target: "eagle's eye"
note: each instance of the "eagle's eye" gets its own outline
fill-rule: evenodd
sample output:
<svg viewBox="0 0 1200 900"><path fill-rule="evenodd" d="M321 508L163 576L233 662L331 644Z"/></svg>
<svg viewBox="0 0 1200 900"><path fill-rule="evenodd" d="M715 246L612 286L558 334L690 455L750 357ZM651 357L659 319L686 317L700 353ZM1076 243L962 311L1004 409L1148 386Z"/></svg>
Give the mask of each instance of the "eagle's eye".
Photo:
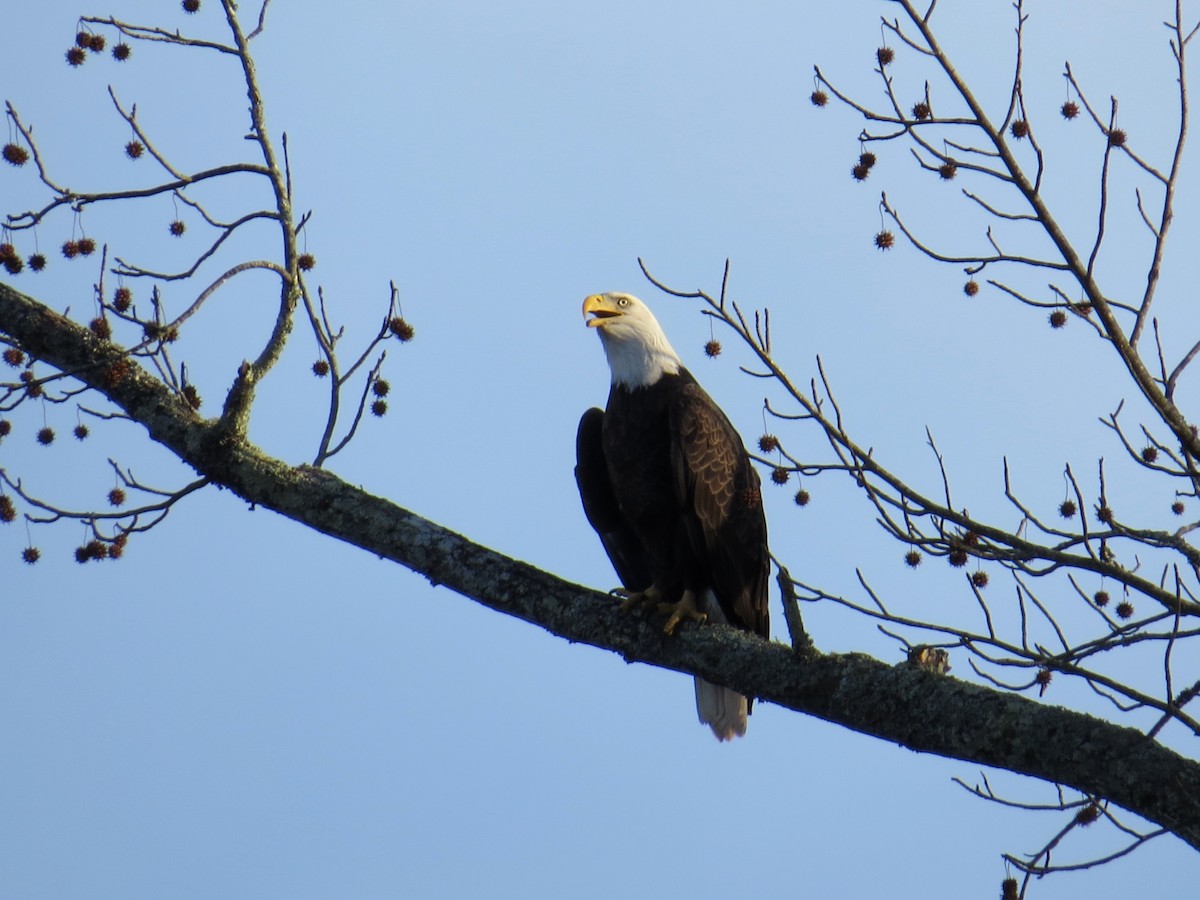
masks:
<svg viewBox="0 0 1200 900"><path fill-rule="evenodd" d="M618 299L617 304L618 306L623 308L628 306L630 301L627 297L622 297Z"/></svg>

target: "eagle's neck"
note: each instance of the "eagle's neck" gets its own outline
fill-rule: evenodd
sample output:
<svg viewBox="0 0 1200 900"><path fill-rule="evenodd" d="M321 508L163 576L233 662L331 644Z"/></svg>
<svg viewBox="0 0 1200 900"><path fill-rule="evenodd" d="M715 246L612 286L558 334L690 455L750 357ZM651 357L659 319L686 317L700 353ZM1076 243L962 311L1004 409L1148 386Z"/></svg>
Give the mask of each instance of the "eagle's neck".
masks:
<svg viewBox="0 0 1200 900"><path fill-rule="evenodd" d="M634 389L654 385L665 375L676 375L682 367L681 360L668 341L661 329L641 331L635 335L622 335L600 331L602 343L610 368L612 384Z"/></svg>

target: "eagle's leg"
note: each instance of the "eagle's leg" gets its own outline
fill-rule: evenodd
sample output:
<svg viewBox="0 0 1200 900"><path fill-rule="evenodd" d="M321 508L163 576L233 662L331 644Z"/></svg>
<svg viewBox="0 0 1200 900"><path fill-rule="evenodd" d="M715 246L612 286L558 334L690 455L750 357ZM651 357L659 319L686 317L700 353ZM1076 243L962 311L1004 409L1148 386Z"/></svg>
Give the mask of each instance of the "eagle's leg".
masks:
<svg viewBox="0 0 1200 900"><path fill-rule="evenodd" d="M706 622L708 617L706 612L702 611L696 604L696 594L690 590L685 590L680 600L676 604L664 603L659 605L659 613L670 613L663 630L665 634L672 635L679 624L684 621L694 621L702 624Z"/></svg>
<svg viewBox="0 0 1200 900"><path fill-rule="evenodd" d="M627 613L636 609L657 608L662 600L662 594L657 585L652 585L644 591L631 591L624 588L616 588L609 593L622 599L619 609L620 613Z"/></svg>

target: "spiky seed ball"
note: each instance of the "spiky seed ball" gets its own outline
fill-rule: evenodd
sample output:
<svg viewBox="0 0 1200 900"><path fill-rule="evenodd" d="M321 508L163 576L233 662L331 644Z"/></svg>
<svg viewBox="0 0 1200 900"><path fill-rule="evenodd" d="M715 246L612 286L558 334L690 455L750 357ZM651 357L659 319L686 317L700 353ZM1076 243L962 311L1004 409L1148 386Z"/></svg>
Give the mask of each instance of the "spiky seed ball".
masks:
<svg viewBox="0 0 1200 900"><path fill-rule="evenodd" d="M89 32L80 30L77 34L75 41L76 46L80 48L87 49L90 45L92 36Z"/></svg>
<svg viewBox="0 0 1200 900"><path fill-rule="evenodd" d="M114 293L113 302L113 308L117 311L123 313L128 311L132 302L132 293L130 288L123 286L117 288Z"/></svg>
<svg viewBox="0 0 1200 900"><path fill-rule="evenodd" d="M73 429L73 433L77 440L82 441L86 439L89 436L90 432L86 425L81 423L76 425Z"/></svg>
<svg viewBox="0 0 1200 900"><path fill-rule="evenodd" d="M1115 607L1115 612L1119 619L1126 620L1131 618L1134 613L1134 607L1129 601L1124 600Z"/></svg>
<svg viewBox="0 0 1200 900"><path fill-rule="evenodd" d="M893 233L888 230L882 230L875 235L874 242L876 247L883 251L890 250L895 244L895 237Z"/></svg>
<svg viewBox="0 0 1200 900"><path fill-rule="evenodd" d="M862 164L861 162L853 166L851 172L853 178L857 181L863 181L869 176L869 167Z"/></svg>
<svg viewBox="0 0 1200 900"><path fill-rule="evenodd" d="M922 561L922 556L920 552L915 549L911 549L905 555L904 560L907 565L912 568L918 567Z"/></svg>
<svg viewBox="0 0 1200 900"><path fill-rule="evenodd" d="M97 53L103 52L106 47L106 40L104 36L100 34L92 34L85 48Z"/></svg>
<svg viewBox="0 0 1200 900"><path fill-rule="evenodd" d="M865 151L860 154L859 163L865 166L869 169L873 167L877 162L877 158L875 154L869 151Z"/></svg>
<svg viewBox="0 0 1200 900"><path fill-rule="evenodd" d="M1013 121L1010 127L1010 132L1014 138L1020 140L1028 137L1030 130L1027 120L1023 119L1018 119Z"/></svg>
<svg viewBox="0 0 1200 900"><path fill-rule="evenodd" d="M3 438L11 433L12 426L11 421L4 419L0 419L0 438Z"/></svg>
<svg viewBox="0 0 1200 900"><path fill-rule="evenodd" d="M978 533L972 530L967 530L961 537L962 543L970 548L978 545L980 539Z"/></svg>
<svg viewBox="0 0 1200 900"><path fill-rule="evenodd" d="M310 271L315 265L315 258L313 254L309 253L303 253L298 258L297 263L299 268L303 271Z"/></svg>
<svg viewBox="0 0 1200 900"><path fill-rule="evenodd" d="M947 558L949 563L952 567L958 568L964 566L968 560L968 552L964 549L959 547L950 551Z"/></svg>
<svg viewBox="0 0 1200 900"><path fill-rule="evenodd" d="M29 159L29 153L25 148L13 143L5 144L0 152L4 160L14 166L23 166Z"/></svg>
<svg viewBox="0 0 1200 900"><path fill-rule="evenodd" d="M182 236L186 230L186 224L181 220L173 220L168 227L169 233L173 236L178 237Z"/></svg>
<svg viewBox="0 0 1200 900"><path fill-rule="evenodd" d="M978 570L971 574L970 578L972 585L979 589L985 588L989 582L989 577L987 572L980 570Z"/></svg>
<svg viewBox="0 0 1200 900"><path fill-rule="evenodd" d="M29 256L28 262L30 269L35 272L40 272L45 269L47 262L46 256L40 253L35 253Z"/></svg>
<svg viewBox="0 0 1200 900"><path fill-rule="evenodd" d="M184 401L194 410L198 410L201 405L201 399L195 386L189 383L184 385L181 391Z"/></svg>
<svg viewBox="0 0 1200 900"><path fill-rule="evenodd" d="M16 250L14 245L8 242L0 243L0 259L6 259L16 255Z"/></svg>
<svg viewBox="0 0 1200 900"><path fill-rule="evenodd" d="M769 434L763 434L758 441L758 447L763 452L772 452L780 447L776 436Z"/></svg>
<svg viewBox="0 0 1200 900"><path fill-rule="evenodd" d="M96 250L96 244L94 240L90 238L84 237L77 241L77 248L80 255L85 256L91 255Z"/></svg>
<svg viewBox="0 0 1200 900"><path fill-rule="evenodd" d="M52 444L55 438L54 430L48 427L44 427L36 433L36 438L39 443L45 446Z"/></svg>
<svg viewBox="0 0 1200 900"><path fill-rule="evenodd" d="M196 13L200 7L200 0L182 0L181 5L184 11L190 14Z"/></svg>
<svg viewBox="0 0 1200 900"><path fill-rule="evenodd" d="M26 564L33 565L40 559L40 552L37 547L30 546L23 549L21 555L22 559Z"/></svg>
<svg viewBox="0 0 1200 900"><path fill-rule="evenodd" d="M143 144L137 140L130 140L125 146L126 155L131 159L135 160L139 158L143 155L145 148Z"/></svg>
<svg viewBox="0 0 1200 900"><path fill-rule="evenodd" d="M1171 508L1172 513L1178 516L1182 515L1185 510L1185 504L1181 501L1178 500L1172 503Z"/></svg>
<svg viewBox="0 0 1200 900"><path fill-rule="evenodd" d="M77 67L83 64L86 58L86 54L83 48L78 46L72 46L65 54L66 61L73 67Z"/></svg>
<svg viewBox="0 0 1200 900"><path fill-rule="evenodd" d="M1086 827L1094 823L1099 819L1101 812L1099 806L1094 803L1089 803L1078 811L1075 817L1075 823L1082 827Z"/></svg>
<svg viewBox="0 0 1200 900"><path fill-rule="evenodd" d="M1114 517L1112 509L1106 505L1103 505L1097 508L1097 517L1100 522L1107 524L1112 524Z"/></svg>
<svg viewBox="0 0 1200 900"><path fill-rule="evenodd" d="M790 472L786 467L778 466L772 470L771 478L774 484L779 485L783 485L787 483L790 477Z"/></svg>
<svg viewBox="0 0 1200 900"><path fill-rule="evenodd" d="M1002 889L1001 900L1018 900L1019 896L1018 883L1016 878L1008 877L1003 880L1002 885Z"/></svg>
<svg viewBox="0 0 1200 900"><path fill-rule="evenodd" d="M1111 599L1110 594L1106 591L1100 590L1094 593L1093 600L1096 606L1102 608L1108 605Z"/></svg>
<svg viewBox="0 0 1200 900"><path fill-rule="evenodd" d="M131 56L131 47L127 43L119 42L112 49L112 55L115 60L120 61L125 61Z"/></svg>
<svg viewBox="0 0 1200 900"><path fill-rule="evenodd" d="M1064 118L1068 120L1072 120L1078 116L1081 108L1073 101L1065 101L1061 108L1061 113Z"/></svg>
<svg viewBox="0 0 1200 900"><path fill-rule="evenodd" d="M813 105L819 107L823 107L827 105L829 98L825 92L820 90L814 90L810 96L810 100Z"/></svg>
<svg viewBox="0 0 1200 900"><path fill-rule="evenodd" d="M107 546L102 542L94 538L85 545L84 549L89 559L102 559L108 556Z"/></svg>
<svg viewBox="0 0 1200 900"><path fill-rule="evenodd" d="M1049 315L1048 319L1050 326L1055 329L1059 329L1063 327L1067 324L1067 316L1065 312L1061 310L1055 310Z"/></svg>
<svg viewBox="0 0 1200 900"><path fill-rule="evenodd" d="M954 179L957 173L957 164L953 161L946 161L938 169L940 177L944 180L950 180Z"/></svg>
<svg viewBox="0 0 1200 900"><path fill-rule="evenodd" d="M880 66L886 66L892 63L895 57L894 50L886 46L882 46L877 49L877 60Z"/></svg>
<svg viewBox="0 0 1200 900"><path fill-rule="evenodd" d="M711 340L705 343L704 351L707 356L713 359L721 354L721 343L715 340Z"/></svg>
<svg viewBox="0 0 1200 900"><path fill-rule="evenodd" d="M1127 140L1127 133L1122 129L1114 129L1108 133L1108 142L1111 147L1124 147Z"/></svg>
<svg viewBox="0 0 1200 900"><path fill-rule="evenodd" d="M389 329L394 336L398 338L401 342L408 342L414 337L415 331L411 324L401 317L393 317L389 323Z"/></svg>
<svg viewBox="0 0 1200 900"><path fill-rule="evenodd" d="M923 121L929 119L932 114L930 105L923 101L915 104L912 108L912 116L919 121Z"/></svg>
<svg viewBox="0 0 1200 900"><path fill-rule="evenodd" d="M384 416L387 412L388 408L387 402L382 399L376 399L371 405L371 410L372 414L378 417Z"/></svg>
<svg viewBox="0 0 1200 900"><path fill-rule="evenodd" d="M105 372L104 378L106 386L111 389L116 387L129 375L132 370L132 364L126 359L122 358L113 362Z"/></svg>
<svg viewBox="0 0 1200 900"><path fill-rule="evenodd" d="M372 392L378 397L383 397L387 396L390 390L390 383L384 379L378 378L372 383Z"/></svg>
<svg viewBox="0 0 1200 900"><path fill-rule="evenodd" d="M123 555L124 547L124 541L119 542L115 541L108 549L108 557L112 560L120 559Z"/></svg>
<svg viewBox="0 0 1200 900"><path fill-rule="evenodd" d="M1142 460L1148 464L1152 464L1158 459L1158 450L1153 446L1146 446L1140 453Z"/></svg>
<svg viewBox="0 0 1200 900"><path fill-rule="evenodd" d="M1066 519L1070 519L1073 518L1077 511L1077 507L1074 501L1067 499L1062 502L1059 507L1059 512L1062 517Z"/></svg>
<svg viewBox="0 0 1200 900"><path fill-rule="evenodd" d="M15 347L9 347L4 350L2 357L5 363L15 368L23 364L25 360L25 355L23 351Z"/></svg>
<svg viewBox="0 0 1200 900"><path fill-rule="evenodd" d="M971 279L964 284L963 289L964 294L968 297L974 297L979 293L980 287L979 283L975 280Z"/></svg>
<svg viewBox="0 0 1200 900"><path fill-rule="evenodd" d="M95 336L103 340L109 340L112 334L111 327L107 319L103 315L93 319L89 324L89 328Z"/></svg>
<svg viewBox="0 0 1200 900"><path fill-rule="evenodd" d="M62 253L65 258L72 259L76 257L79 253L79 249L78 242L73 240L69 240L62 245Z"/></svg>
<svg viewBox="0 0 1200 900"><path fill-rule="evenodd" d="M4 267L9 274L16 275L20 273L24 267L24 261L18 256L6 256L3 260Z"/></svg>
<svg viewBox="0 0 1200 900"><path fill-rule="evenodd" d="M807 506L811 499L810 493L802 488L797 490L793 498L796 505L802 507Z"/></svg>
<svg viewBox="0 0 1200 900"><path fill-rule="evenodd" d="M75 561L80 564L88 562L90 558L86 546L80 546L75 549L74 554Z"/></svg>
<svg viewBox="0 0 1200 900"><path fill-rule="evenodd" d="M111 506L116 507L120 507L125 503L126 495L123 489L119 488L112 488L108 494L108 500Z"/></svg>
<svg viewBox="0 0 1200 900"><path fill-rule="evenodd" d="M1048 668L1039 668L1035 676L1035 682L1043 689L1051 683L1053 674Z"/></svg>
<svg viewBox="0 0 1200 900"><path fill-rule="evenodd" d="M15 520L16 516L16 510L12 500L7 494L0 494L0 522L9 523Z"/></svg>
<svg viewBox="0 0 1200 900"><path fill-rule="evenodd" d="M312 370L315 375L320 378L326 377L330 371L330 367L327 361L322 359L314 362L312 366Z"/></svg>

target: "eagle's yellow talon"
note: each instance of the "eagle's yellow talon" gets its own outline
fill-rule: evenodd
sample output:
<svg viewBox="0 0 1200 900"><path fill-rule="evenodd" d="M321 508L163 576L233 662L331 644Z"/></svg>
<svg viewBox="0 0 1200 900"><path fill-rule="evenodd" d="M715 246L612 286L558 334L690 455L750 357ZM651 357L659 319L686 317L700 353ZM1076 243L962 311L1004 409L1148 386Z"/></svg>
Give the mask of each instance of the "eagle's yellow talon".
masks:
<svg viewBox="0 0 1200 900"><path fill-rule="evenodd" d="M644 591L632 591L622 588L614 589L609 593L617 597L623 598L619 608L619 612L628 613L636 609L644 609L658 606L662 598L660 591L654 585Z"/></svg>
<svg viewBox="0 0 1200 900"><path fill-rule="evenodd" d="M708 617L706 613L696 607L694 595L689 591L685 591L682 598L676 604L662 603L658 608L660 613L670 614L663 629L664 634L673 635L679 624L684 621L693 621L704 625Z"/></svg>

